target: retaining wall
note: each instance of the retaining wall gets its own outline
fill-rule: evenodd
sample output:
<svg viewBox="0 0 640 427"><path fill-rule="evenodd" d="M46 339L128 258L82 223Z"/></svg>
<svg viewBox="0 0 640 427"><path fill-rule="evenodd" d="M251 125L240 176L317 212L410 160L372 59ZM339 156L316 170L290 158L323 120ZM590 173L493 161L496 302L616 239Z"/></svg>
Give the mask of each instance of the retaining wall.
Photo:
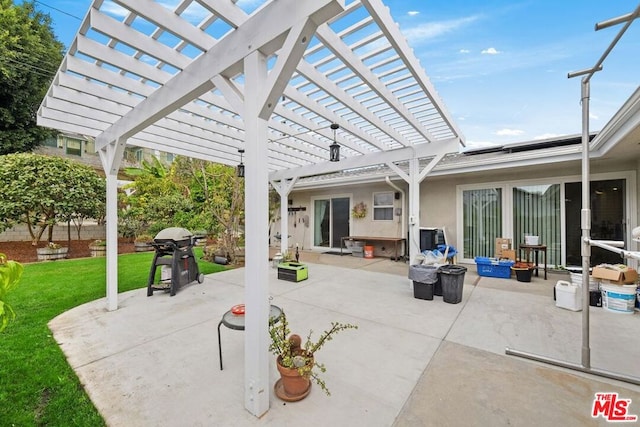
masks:
<svg viewBox="0 0 640 427"><path fill-rule="evenodd" d="M0 233L0 242L21 241L30 241L32 240L26 225L19 225ZM81 228L80 240L85 240L106 239L106 230L104 225L90 224L85 224ZM67 241L68 236L66 223L54 226L53 241L56 242ZM78 240L77 229L71 224L71 240ZM46 241L48 231L46 231L41 240Z"/></svg>

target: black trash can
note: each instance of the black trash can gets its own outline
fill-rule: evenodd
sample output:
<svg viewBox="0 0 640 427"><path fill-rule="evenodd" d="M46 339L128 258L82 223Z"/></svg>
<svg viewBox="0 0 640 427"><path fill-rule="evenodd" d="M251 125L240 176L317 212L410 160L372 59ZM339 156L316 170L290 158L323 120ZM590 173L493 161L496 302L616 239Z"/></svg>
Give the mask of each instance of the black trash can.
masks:
<svg viewBox="0 0 640 427"><path fill-rule="evenodd" d="M434 285L438 280L438 266L417 264L419 265L411 265L409 269L409 279L413 281L414 298L428 300L433 300L434 289Z"/></svg>
<svg viewBox="0 0 640 427"><path fill-rule="evenodd" d="M441 284L443 293L443 301L447 303L457 304L457 303L461 302L462 298L464 279L465 273L468 268L456 265L445 265L440 267L439 271Z"/></svg>
<svg viewBox="0 0 640 427"><path fill-rule="evenodd" d="M440 276L440 274L438 274L438 278L436 282L434 284L434 295L439 296L443 296L442 286Z"/></svg>

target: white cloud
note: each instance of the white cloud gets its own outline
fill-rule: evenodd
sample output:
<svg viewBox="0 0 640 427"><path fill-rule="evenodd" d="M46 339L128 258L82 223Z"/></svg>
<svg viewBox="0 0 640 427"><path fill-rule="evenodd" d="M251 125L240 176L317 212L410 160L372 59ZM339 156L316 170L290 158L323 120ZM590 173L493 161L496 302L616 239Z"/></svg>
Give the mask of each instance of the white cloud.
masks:
<svg viewBox="0 0 640 427"><path fill-rule="evenodd" d="M122 17L122 18L126 17L130 13L128 9L122 7L110 1L105 1L100 9L103 12L109 15L117 17Z"/></svg>
<svg viewBox="0 0 640 427"><path fill-rule="evenodd" d="M204 19L209 16L210 12L203 7L198 4L194 2L190 5L182 12L180 16L184 19L194 24L196 24L200 22ZM180 2L176 0L165 0L163 1L159 1L158 3L169 10L174 11Z"/></svg>
<svg viewBox="0 0 640 427"><path fill-rule="evenodd" d="M498 131L494 133L499 136L518 136L524 134L525 132L521 130L517 129L509 129L505 128L505 129L498 130Z"/></svg>
<svg viewBox="0 0 640 427"><path fill-rule="evenodd" d="M421 12L417 11L409 11L408 14L410 16L415 16L419 14Z"/></svg>
<svg viewBox="0 0 640 427"><path fill-rule="evenodd" d="M466 49L461 49L460 48L459 53L463 54L467 54L470 53L470 50Z"/></svg>
<svg viewBox="0 0 640 427"><path fill-rule="evenodd" d="M598 120L599 118L599 116L591 112L589 112L589 116L591 119Z"/></svg>
<svg viewBox="0 0 640 427"><path fill-rule="evenodd" d="M482 55L483 54L495 55L501 53L501 52L496 49L492 47L489 48L481 51Z"/></svg>
<svg viewBox="0 0 640 427"><path fill-rule="evenodd" d="M427 23L417 26L409 28L403 31L405 36L411 44L417 44L457 30L477 20L478 16L471 16L469 17L453 20L434 22Z"/></svg>

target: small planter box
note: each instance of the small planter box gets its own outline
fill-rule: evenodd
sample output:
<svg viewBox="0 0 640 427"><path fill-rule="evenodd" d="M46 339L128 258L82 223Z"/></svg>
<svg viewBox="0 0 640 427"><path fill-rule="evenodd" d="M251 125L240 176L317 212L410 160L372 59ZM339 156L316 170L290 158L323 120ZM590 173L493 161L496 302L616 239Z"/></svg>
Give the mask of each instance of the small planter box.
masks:
<svg viewBox="0 0 640 427"><path fill-rule="evenodd" d="M91 257L97 257L106 256L106 246L102 245L90 245L89 248Z"/></svg>
<svg viewBox="0 0 640 427"><path fill-rule="evenodd" d="M295 262L285 262L278 265L278 279L290 281L297 282L308 279L308 268L306 264L299 263Z"/></svg>
<svg viewBox="0 0 640 427"><path fill-rule="evenodd" d="M67 257L68 251L68 247L54 248L45 247L43 248L37 248L37 258L39 261L48 260L52 260L63 259Z"/></svg>
<svg viewBox="0 0 640 427"><path fill-rule="evenodd" d="M136 252L145 252L154 250L153 246L149 243L145 242L134 242L135 253Z"/></svg>

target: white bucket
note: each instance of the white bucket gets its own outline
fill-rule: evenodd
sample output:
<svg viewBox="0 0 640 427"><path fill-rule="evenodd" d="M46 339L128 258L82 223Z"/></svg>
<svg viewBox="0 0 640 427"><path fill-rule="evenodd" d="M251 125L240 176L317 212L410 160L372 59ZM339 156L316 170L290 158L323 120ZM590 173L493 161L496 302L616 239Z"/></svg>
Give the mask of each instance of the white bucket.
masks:
<svg viewBox="0 0 640 427"><path fill-rule="evenodd" d="M636 297L636 285L611 285L603 283L601 284L602 296L602 307L611 312L626 314L634 314L634 309Z"/></svg>
<svg viewBox="0 0 640 427"><path fill-rule="evenodd" d="M582 272L578 273L570 272L570 276L571 282L572 283L580 287L582 286ZM589 290L592 291L598 291L599 289L599 280L590 275L589 278Z"/></svg>
<svg viewBox="0 0 640 427"><path fill-rule="evenodd" d="M279 264L283 262L283 257L281 253L276 253L272 259L272 268L273 268L277 269Z"/></svg>

